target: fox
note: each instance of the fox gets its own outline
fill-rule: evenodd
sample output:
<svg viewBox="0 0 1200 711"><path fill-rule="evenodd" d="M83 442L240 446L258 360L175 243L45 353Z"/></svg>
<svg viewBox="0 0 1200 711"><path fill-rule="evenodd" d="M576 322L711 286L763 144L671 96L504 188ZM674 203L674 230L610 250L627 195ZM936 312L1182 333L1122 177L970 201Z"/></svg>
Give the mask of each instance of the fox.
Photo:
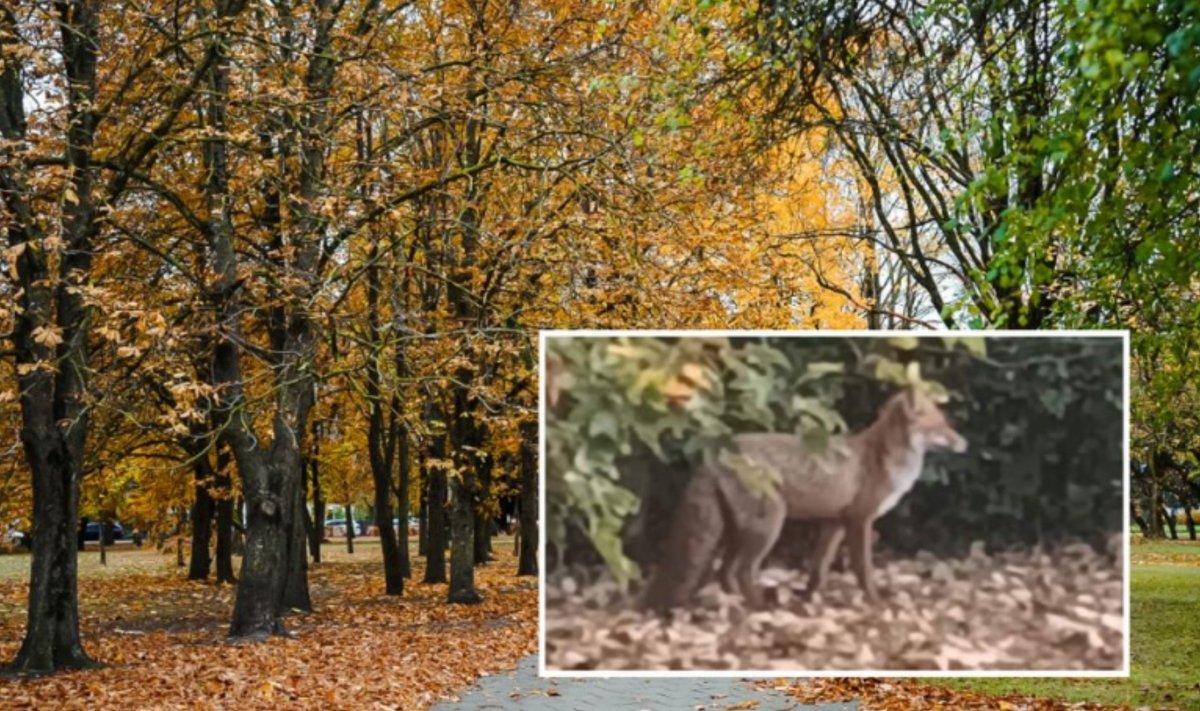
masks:
<svg viewBox="0 0 1200 711"><path fill-rule="evenodd" d="M734 435L732 448L738 458L751 466L773 470L780 476L776 495L753 492L725 459L700 465L685 490L663 548L662 563L653 571L637 604L641 608L661 611L685 605L712 572L714 560L720 555L719 579L726 592L740 593L750 608L763 608L763 593L756 583L762 562L777 541L787 519L818 522L818 539L811 553L806 595L820 591L842 538L846 538L852 570L870 605L880 600L873 577L872 540L874 521L895 507L920 477L927 450L967 451L968 441L952 427L941 409L929 395L908 386L886 400L873 423L857 433L831 436L821 452L812 451L798 434L759 432Z"/></svg>

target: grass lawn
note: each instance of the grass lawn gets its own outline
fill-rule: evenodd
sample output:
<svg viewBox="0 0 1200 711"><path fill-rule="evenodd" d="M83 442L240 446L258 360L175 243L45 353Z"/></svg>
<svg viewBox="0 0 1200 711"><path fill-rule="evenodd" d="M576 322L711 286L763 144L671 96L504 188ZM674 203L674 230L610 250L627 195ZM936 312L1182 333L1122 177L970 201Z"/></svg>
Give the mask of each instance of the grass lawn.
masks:
<svg viewBox="0 0 1200 711"><path fill-rule="evenodd" d="M1188 541L1144 542L1135 537L1132 549L1131 610L1131 676L1127 679L949 679L936 681L942 686L986 693L1032 695L1072 701L1091 701L1110 704L1127 704L1134 707L1171 707L1200 710L1200 637L1195 633L1197 616L1200 612L1200 543Z"/></svg>
<svg viewBox="0 0 1200 711"><path fill-rule="evenodd" d="M95 543L89 543L85 551L78 554L79 575L81 579L113 577L127 577L132 575L159 576L172 576L180 573L175 564L174 546L170 546L155 554L153 546L135 547L130 543L122 542L107 548L107 565L100 565L99 549ZM381 556L379 537L356 537L354 541L355 555L347 554L345 538L334 538L322 543L322 560L337 562L355 562L359 557L372 560ZM26 552L0 553L0 582L27 580L29 575L30 555ZM494 549L512 550L512 537L495 537ZM409 538L410 555L415 558L417 547L416 538ZM241 556L234 556L234 574L239 572ZM185 546L185 555L190 555L190 549Z"/></svg>
<svg viewBox="0 0 1200 711"><path fill-rule="evenodd" d="M114 606L131 605L136 610L151 609L154 615L166 619L178 612L176 601L186 608L191 602L167 595L152 603L141 599L138 590L169 584L186 576L187 568L177 566L174 546L167 546L160 551L149 545L139 548L128 542L121 542L107 549L107 565L101 565L97 543L90 543L78 556L81 616L85 618L103 614ZM30 570L30 554L22 551L0 555L0 623L16 620L24 621L26 612L26 588ZM355 555L346 554L345 538L332 539L322 545L322 559L329 563L343 563L362 566L381 557L379 538L354 539ZM106 593L124 588L132 591L132 603L122 599L112 600ZM240 574L241 556L234 556L233 563L235 575ZM410 555L416 557L416 541L410 541ZM232 588L226 587L226 596L232 598ZM375 570L368 565L362 569L369 572ZM191 554L185 545L185 555Z"/></svg>

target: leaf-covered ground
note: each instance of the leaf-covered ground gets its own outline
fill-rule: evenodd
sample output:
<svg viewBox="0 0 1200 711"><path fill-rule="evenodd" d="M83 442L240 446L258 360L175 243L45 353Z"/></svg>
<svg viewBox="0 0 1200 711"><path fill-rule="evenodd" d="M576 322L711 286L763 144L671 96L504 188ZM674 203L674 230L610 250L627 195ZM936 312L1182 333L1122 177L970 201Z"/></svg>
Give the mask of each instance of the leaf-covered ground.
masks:
<svg viewBox="0 0 1200 711"><path fill-rule="evenodd" d="M1128 709L1132 707L1085 702L1067 702L1015 694L991 695L946 688L937 685L902 679L840 679L834 678L764 683L805 703L827 703L839 701L858 701L860 711L1101 711Z"/></svg>
<svg viewBox="0 0 1200 711"><path fill-rule="evenodd" d="M403 599L384 597L378 545L358 543L353 557L334 546L326 547L325 562L310 572L315 614L289 616L287 623L294 637L253 644L234 644L225 639L233 594L229 587L185 581L171 558L152 551L122 550L111 555L109 568L100 570L85 552L80 585L85 649L107 667L37 679L0 679L0 707L7 708L306 708L418 709L444 698L483 675L507 669L536 648L537 589L534 578L516 578L510 541L497 540L498 560L476 569L476 582L486 601L479 606L452 606L445 604L446 586L409 582ZM24 577L0 574L0 661L14 657L23 632L26 596ZM5 569L29 563L25 556L3 556ZM417 562L412 581L422 579L421 558Z"/></svg>
<svg viewBox="0 0 1200 711"><path fill-rule="evenodd" d="M723 594L714 583L703 589L692 607L660 617L631 610L630 598L605 577L583 584L570 577L557 578L547 589L547 665L552 669L933 670L1115 670L1121 667L1123 648L1123 584L1119 564L1110 556L1076 544L1051 553L1033 552L986 555L978 548L961 560L941 560L925 555L880 566L886 598L876 607L866 605L851 573L833 573L824 591L810 600L802 596L806 575L777 567L764 571L761 581L772 603L762 611L745 610L740 597Z"/></svg>

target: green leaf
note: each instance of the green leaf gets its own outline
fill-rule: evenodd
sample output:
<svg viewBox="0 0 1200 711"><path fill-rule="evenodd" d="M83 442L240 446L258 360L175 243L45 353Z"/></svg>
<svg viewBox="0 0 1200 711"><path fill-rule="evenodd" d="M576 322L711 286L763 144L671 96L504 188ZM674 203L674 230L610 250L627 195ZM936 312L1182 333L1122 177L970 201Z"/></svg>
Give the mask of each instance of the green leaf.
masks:
<svg viewBox="0 0 1200 711"><path fill-rule="evenodd" d="M603 435L614 441L619 440L619 431L620 427L615 414L609 411L602 411L595 414L591 420L588 429L588 434L593 437L599 436Z"/></svg>

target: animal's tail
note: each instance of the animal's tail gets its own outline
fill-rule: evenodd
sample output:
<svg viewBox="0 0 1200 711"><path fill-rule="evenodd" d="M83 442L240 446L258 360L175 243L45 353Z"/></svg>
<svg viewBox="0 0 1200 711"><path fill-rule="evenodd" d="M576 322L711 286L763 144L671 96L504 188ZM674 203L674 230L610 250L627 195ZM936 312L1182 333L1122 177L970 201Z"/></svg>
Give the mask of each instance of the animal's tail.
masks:
<svg viewBox="0 0 1200 711"><path fill-rule="evenodd" d="M702 468L687 485L682 501L676 510L670 531L663 547L660 561L639 599L639 608L646 610L664 610L686 604L712 566L714 556L726 524L724 518L722 496L715 473Z"/></svg>

